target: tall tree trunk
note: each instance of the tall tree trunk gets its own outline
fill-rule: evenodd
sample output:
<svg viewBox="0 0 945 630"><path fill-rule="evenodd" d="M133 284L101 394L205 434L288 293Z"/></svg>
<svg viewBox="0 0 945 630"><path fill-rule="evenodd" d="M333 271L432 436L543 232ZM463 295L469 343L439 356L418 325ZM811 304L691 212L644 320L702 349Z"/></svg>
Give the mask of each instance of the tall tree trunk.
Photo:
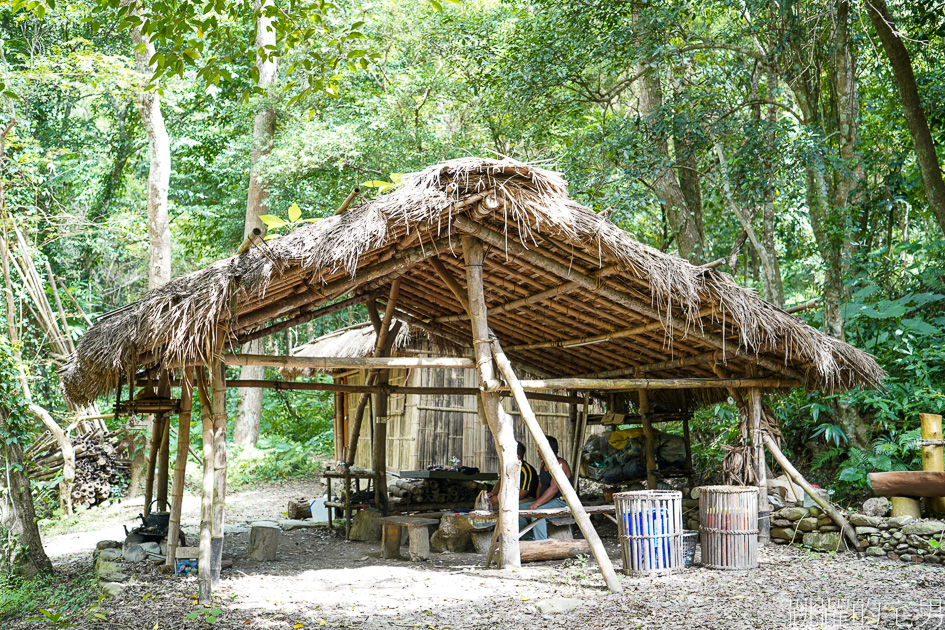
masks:
<svg viewBox="0 0 945 630"><path fill-rule="evenodd" d="M696 265L705 261L704 240L701 233L701 217L696 217L691 209L673 168L666 136L654 128L654 118L659 116L663 105L661 83L659 68L654 68L640 60L636 68L636 73L642 76L639 82L639 112L647 127L647 132L652 145L662 162L654 176L653 185L666 213L666 217L675 236L680 255ZM633 7L633 22L640 28L644 28L641 21L639 4Z"/></svg>
<svg viewBox="0 0 945 630"><path fill-rule="evenodd" d="M171 251L170 224L168 210L168 194L171 163L169 138L161 109L161 97L156 91L143 89L151 82L155 68L149 61L155 56L155 48L149 37L142 33L139 26L132 30L131 36L141 89L136 95L139 116L148 141L150 158L150 163L147 187L147 205L150 259L148 271L149 289L158 288L171 279ZM133 458L128 494L133 497L140 489L141 474L145 467L149 443L147 436L151 434L154 424L154 417L150 416L147 421L144 443Z"/></svg>
<svg viewBox="0 0 945 630"><path fill-rule="evenodd" d="M918 91L909 53L897 31L892 17L884 0L866 0L867 12L891 65L897 85L907 126L914 143L916 156L929 205L941 229L945 234L945 183L931 133Z"/></svg>
<svg viewBox="0 0 945 630"><path fill-rule="evenodd" d="M775 187L770 181L765 190L762 211L762 229L761 246L770 264L770 272L766 274L764 287L766 300L780 308L784 305L783 285L776 245L775 231L776 225L776 215L774 203L775 195ZM766 87L769 103L767 113L767 130L766 139L768 146L764 167L766 173L773 173L774 167L770 159L776 152L776 127L778 122L776 100L777 96L778 76L773 62L766 63L767 83Z"/></svg>
<svg viewBox="0 0 945 630"><path fill-rule="evenodd" d="M266 99L255 115L253 144L251 151L251 167L246 214L244 225L244 240L256 227L265 234L266 227L259 217L269 212L268 198L270 192L260 172L259 161L271 152L275 131L276 111ZM274 82L277 75L277 62L267 47L276 45L276 37L271 18L266 15L267 11L275 6L273 0L257 0L256 41L257 51L256 66L258 73L257 87L266 91ZM263 389L244 389L241 394L234 423L234 443L241 445L254 445L259 437ZM257 366L243 366L240 379L262 380L265 368ZM256 340L243 347L245 352L259 355L263 349L263 340ZM260 54L264 50L270 53Z"/></svg>

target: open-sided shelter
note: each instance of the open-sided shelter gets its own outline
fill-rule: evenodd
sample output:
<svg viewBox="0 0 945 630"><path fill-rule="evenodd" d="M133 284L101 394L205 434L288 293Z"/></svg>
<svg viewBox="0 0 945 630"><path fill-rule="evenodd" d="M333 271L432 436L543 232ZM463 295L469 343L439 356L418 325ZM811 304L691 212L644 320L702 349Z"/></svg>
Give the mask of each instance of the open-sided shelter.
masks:
<svg viewBox="0 0 945 630"><path fill-rule="evenodd" d="M512 420L499 406L500 397L511 395L591 547L610 589L621 590L612 567L587 516L544 439L528 399L529 393L563 389L573 392L638 391L637 404L645 419L653 400L685 390L688 402L722 398L732 388L749 388L755 401L759 392L794 388L834 390L880 383L884 373L870 356L769 304L710 265L700 267L641 244L611 222L570 199L559 174L509 160L463 158L405 175L399 188L339 214L172 281L134 303L103 316L85 333L61 378L68 398L84 404L119 387L157 386L166 398L173 370L184 382L179 408L184 420L193 373L203 399L206 462L201 542L201 599L208 600L212 573L218 572L223 532L226 415L224 401L226 387L246 385L224 379L225 364L365 369L364 386L297 384L363 395L349 430L359 436L367 395L375 395L376 435L383 437L386 397L406 390L386 379L391 368L470 367L479 371L479 386L462 391L479 396L484 417L498 444L503 480L499 532L502 565L518 564L516 482L518 471ZM378 332L373 357L347 360L239 355L242 344L363 301ZM472 357L388 358L393 317L456 343ZM759 408L752 412L755 442L761 449ZM376 452L375 465L384 466L384 452ZM522 381L520 371L538 376ZM454 388L424 390L455 392Z"/></svg>

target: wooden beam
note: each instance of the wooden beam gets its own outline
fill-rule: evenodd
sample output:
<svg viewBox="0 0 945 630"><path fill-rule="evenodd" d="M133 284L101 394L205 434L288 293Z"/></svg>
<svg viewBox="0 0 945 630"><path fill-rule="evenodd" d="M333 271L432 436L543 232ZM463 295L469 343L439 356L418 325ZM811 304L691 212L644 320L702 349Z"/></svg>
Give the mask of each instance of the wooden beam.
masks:
<svg viewBox="0 0 945 630"><path fill-rule="evenodd" d="M559 340L555 340L516 345L508 347L508 351L520 351L544 348L564 348L590 345L634 336L657 330L666 330L661 321L657 321L627 329L591 336ZM709 307L700 312L699 317L710 315L713 309Z"/></svg>
<svg viewBox="0 0 945 630"><path fill-rule="evenodd" d="M488 309L487 314L490 317L526 306L541 302L548 299L573 292L581 288L580 284L576 282L567 282L532 295L511 301ZM442 323L461 321L469 319L468 313L463 313L434 318L431 322ZM618 269L616 264L602 269L593 276L602 277Z"/></svg>
<svg viewBox="0 0 945 630"><path fill-rule="evenodd" d="M521 417L537 446L546 466L557 485L574 518L585 537L609 590L614 593L622 593L623 589L618 580L611 561L578 496L559 462L534 414L509 360L503 351L498 339L493 338L491 342L492 354L505 381L509 384L521 413Z"/></svg>
<svg viewBox="0 0 945 630"><path fill-rule="evenodd" d="M600 390L617 391L671 389L743 388L771 388L776 389L800 387L803 383L775 378L749 378L741 379L729 378L725 379L695 378L651 379L642 378L632 379L604 379L560 378L561 379L524 380L519 383L526 390ZM496 390L505 391L509 389L509 385L499 385Z"/></svg>
<svg viewBox="0 0 945 630"><path fill-rule="evenodd" d="M683 318L674 316L666 317L650 304L601 282L597 278L580 272L573 268L549 258L536 251L529 250L515 240L507 238L503 235L463 215L452 216L453 225L460 231L476 236L486 242L560 278L577 282L586 290L597 293L610 300L655 321L665 321L674 327L691 335L720 350L744 357L762 367L785 375L793 380L802 382L806 380L802 374L770 358L758 355L742 348L718 334L708 332L692 325Z"/></svg>
<svg viewBox="0 0 945 630"><path fill-rule="evenodd" d="M499 394L488 390L496 382L490 344L491 331L488 326L487 311L483 281L483 266L485 255L482 244L477 238L463 237L462 241L467 283L467 296L473 345L481 390L480 399L482 412L491 431L500 463L499 521L496 526L495 539L499 547L500 567L504 569L515 569L521 566L518 531L519 483L521 464L517 456L517 444L511 419L501 406ZM487 555L487 567L491 557L491 551Z"/></svg>
<svg viewBox="0 0 945 630"><path fill-rule="evenodd" d="M226 365L254 365L272 367L287 367L323 370L342 369L365 369L380 370L426 368L458 368L475 369L475 360L460 357L423 358L413 357L372 357L350 358L275 356L248 354L227 354L222 358Z"/></svg>
<svg viewBox="0 0 945 630"><path fill-rule="evenodd" d="M721 351L714 351L697 355L647 364L593 373L578 375L577 378L611 378L629 375L635 375L643 373L668 370L680 367L692 366L721 361L722 357Z"/></svg>
<svg viewBox="0 0 945 630"><path fill-rule="evenodd" d="M367 297L360 295L306 311L279 323L237 336L233 345L239 345L284 331L295 326L300 325L321 317L330 315L363 302Z"/></svg>

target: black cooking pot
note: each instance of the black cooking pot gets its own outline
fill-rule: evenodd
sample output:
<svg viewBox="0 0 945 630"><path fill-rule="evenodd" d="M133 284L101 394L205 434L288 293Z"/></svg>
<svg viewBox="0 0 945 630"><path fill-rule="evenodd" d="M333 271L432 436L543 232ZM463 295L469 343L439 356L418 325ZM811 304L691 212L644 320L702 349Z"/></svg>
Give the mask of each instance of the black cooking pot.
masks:
<svg viewBox="0 0 945 630"><path fill-rule="evenodd" d="M144 527L148 528L152 528L164 531L168 530L170 514L169 512L151 512L146 516L140 513L139 517L141 518ZM157 499L149 504L148 509L157 502Z"/></svg>

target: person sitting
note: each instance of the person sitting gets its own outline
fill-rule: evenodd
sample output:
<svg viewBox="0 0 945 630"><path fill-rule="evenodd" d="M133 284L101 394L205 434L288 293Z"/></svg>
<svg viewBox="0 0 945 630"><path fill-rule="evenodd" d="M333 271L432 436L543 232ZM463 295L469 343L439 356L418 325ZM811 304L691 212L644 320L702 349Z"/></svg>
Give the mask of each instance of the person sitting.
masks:
<svg viewBox="0 0 945 630"><path fill-rule="evenodd" d="M517 442L517 455L521 465L519 491L519 498L520 504L527 499L533 500L537 497L538 481L538 471L524 460L526 448L522 442ZM498 497L501 486L501 477L499 481L487 495L491 506L498 503Z"/></svg>
<svg viewBox="0 0 945 630"><path fill-rule="evenodd" d="M527 501L520 504L520 509L535 510L540 509L549 510L568 506L562 498L561 491L544 461L539 476L539 486L537 498L533 503ZM530 531L522 536L522 540L547 540L547 519L541 517ZM558 457L558 442L556 438L549 436L545 436L559 464L562 468L566 477L570 479L571 475L570 468L566 460ZM532 519L522 516L519 520L520 530L525 528Z"/></svg>

